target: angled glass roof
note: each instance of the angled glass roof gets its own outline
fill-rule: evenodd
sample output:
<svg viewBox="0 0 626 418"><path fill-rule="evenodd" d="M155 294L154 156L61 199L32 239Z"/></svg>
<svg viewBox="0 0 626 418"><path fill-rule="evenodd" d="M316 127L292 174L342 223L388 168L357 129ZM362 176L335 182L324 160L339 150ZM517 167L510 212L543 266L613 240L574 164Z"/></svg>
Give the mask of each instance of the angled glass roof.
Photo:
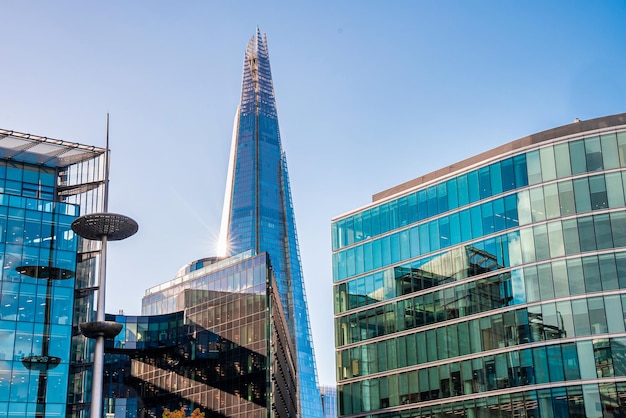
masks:
<svg viewBox="0 0 626 418"><path fill-rule="evenodd" d="M0 158L27 163L47 166L52 167L65 167L77 163L98 157L104 153L106 149L93 146L89 146L60 140L12 131L0 129Z"/></svg>

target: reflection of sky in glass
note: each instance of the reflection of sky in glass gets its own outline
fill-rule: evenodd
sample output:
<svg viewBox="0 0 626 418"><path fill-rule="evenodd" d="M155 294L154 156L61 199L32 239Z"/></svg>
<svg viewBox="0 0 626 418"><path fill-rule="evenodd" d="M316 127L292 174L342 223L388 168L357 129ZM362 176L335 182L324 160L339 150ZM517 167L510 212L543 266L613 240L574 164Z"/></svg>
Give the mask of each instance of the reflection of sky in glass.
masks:
<svg viewBox="0 0 626 418"><path fill-rule="evenodd" d="M231 156L224 214L229 220L222 225L227 227L227 234L222 234L222 239L228 243L230 253L254 249L257 253L268 252L291 337L296 344L301 410L304 416L320 416L322 412L316 373L308 311L305 295L286 160L281 144L266 38L258 31L248 44L244 60L241 100L235 123Z"/></svg>
<svg viewBox="0 0 626 418"><path fill-rule="evenodd" d="M510 280L511 285L513 300L513 304L519 304L526 303L526 293L525 288L522 271L520 270L512 270Z"/></svg>
<svg viewBox="0 0 626 418"><path fill-rule="evenodd" d="M520 238L518 233L513 233L506 235L508 236L509 258L510 266L516 266L522 264L522 256L521 243Z"/></svg>

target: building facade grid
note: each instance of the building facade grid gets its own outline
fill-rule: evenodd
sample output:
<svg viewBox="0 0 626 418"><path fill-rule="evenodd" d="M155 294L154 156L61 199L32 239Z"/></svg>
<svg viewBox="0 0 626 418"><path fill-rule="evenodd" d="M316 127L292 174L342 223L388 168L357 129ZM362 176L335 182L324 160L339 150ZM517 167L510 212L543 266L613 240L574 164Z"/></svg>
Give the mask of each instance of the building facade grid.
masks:
<svg viewBox="0 0 626 418"><path fill-rule="evenodd" d="M594 128L551 137L499 155L492 153L482 162L476 159L468 167L404 190L394 189L395 195L386 196L359 210L333 220L332 227L338 397L340 416L443 416L447 414L470 416L599 416L623 413L626 394L626 333L626 214L625 207L626 123L622 114L593 121Z"/></svg>
<svg viewBox="0 0 626 418"><path fill-rule="evenodd" d="M295 363L283 311L267 253L255 255L248 251L247 256L234 257L235 261L214 257L196 261L183 268L174 280L149 290L143 300L143 311L151 313L143 316L110 315L111 319L124 324L122 332L106 345L105 391L107 411L121 417L161 417L165 408L176 410L183 407L188 413L197 408L208 417L297 417L297 391Z"/></svg>
<svg viewBox="0 0 626 418"><path fill-rule="evenodd" d="M249 42L244 56L241 101L236 114L226 194L222 236L225 241L224 246L232 254L252 249L258 253L267 252L270 256L292 343L297 353L299 411L303 417L322 417L322 410L306 295L298 245L296 227L285 154L282 147L266 37L258 29Z"/></svg>
<svg viewBox="0 0 626 418"><path fill-rule="evenodd" d="M88 317L94 310L93 295L99 285L95 272L84 268L82 258L99 259L100 249L84 243L71 231L71 224L78 216L95 210L101 202L103 149L59 140L11 131L0 130L0 296L0 416L23 417L55 417L70 416L75 409L72 405L83 388L74 378L81 382L89 382L91 374L85 366L77 372L77 360L88 365L90 349L77 330L81 318Z"/></svg>

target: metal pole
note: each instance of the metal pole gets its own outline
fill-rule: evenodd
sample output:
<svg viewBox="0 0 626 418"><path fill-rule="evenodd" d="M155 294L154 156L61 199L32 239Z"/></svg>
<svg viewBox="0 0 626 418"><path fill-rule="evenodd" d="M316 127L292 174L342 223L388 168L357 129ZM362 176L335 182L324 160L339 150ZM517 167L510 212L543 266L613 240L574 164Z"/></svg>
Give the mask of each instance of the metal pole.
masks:
<svg viewBox="0 0 626 418"><path fill-rule="evenodd" d="M92 385L91 418L101 418L104 407L103 402L103 379L104 357L104 336L100 335L95 339L94 358ZM107 240L107 236L103 235L101 241L101 256L99 270L99 281L97 311L97 321L105 321L105 300L106 278ZM108 207L109 165L109 115L107 112L106 125L106 142L105 157L103 197L103 212L107 213Z"/></svg>
<svg viewBox="0 0 626 418"><path fill-rule="evenodd" d="M102 395L103 389L104 346L104 336L100 335L95 340L94 362L93 371L92 389L91 412L91 418L101 418L103 409L103 399ZM104 301L105 297L106 257L107 247L107 237L103 235L102 242L102 252L99 273L100 281L98 293L97 321L104 321L105 317Z"/></svg>

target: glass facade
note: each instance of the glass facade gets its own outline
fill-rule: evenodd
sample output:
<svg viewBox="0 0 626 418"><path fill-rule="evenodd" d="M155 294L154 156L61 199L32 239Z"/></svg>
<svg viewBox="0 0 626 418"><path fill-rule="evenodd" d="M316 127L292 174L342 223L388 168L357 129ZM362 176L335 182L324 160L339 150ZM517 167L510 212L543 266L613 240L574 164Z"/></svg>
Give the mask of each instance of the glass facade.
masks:
<svg viewBox="0 0 626 418"><path fill-rule="evenodd" d="M336 358L339 416L422 417L459 415L480 417L555 416L624 416L626 392L626 115L617 115L561 127L525 138L472 159L471 165L458 164L444 176L429 176L427 181L373 202L369 207L333 220L332 231Z"/></svg>
<svg viewBox="0 0 626 418"><path fill-rule="evenodd" d="M337 418L337 397L336 388L333 386L320 386L320 389L324 414L324 418Z"/></svg>
<svg viewBox="0 0 626 418"><path fill-rule="evenodd" d="M0 417L63 417L67 415L68 387L71 365L74 357L71 351L75 311L80 304L74 301L77 283L84 279L76 264L77 255L81 253L78 238L71 229L71 224L86 208L79 205L96 196L100 186L97 182L99 161L104 150L31 135L0 130L0 219L0 299ZM93 187L80 187L86 181L93 181ZM81 173L80 179L71 173Z"/></svg>
<svg viewBox="0 0 626 418"><path fill-rule="evenodd" d="M124 324L119 335L106 343L104 393L107 412L122 417L161 417L164 408L177 411L182 406L189 412L198 407L208 417L297 417L296 375L285 318L273 277L267 252L256 256L249 252L229 259L210 258L191 263L169 282L148 290L142 305L145 316L109 315L110 319Z"/></svg>
<svg viewBox="0 0 626 418"><path fill-rule="evenodd" d="M256 35L250 40L245 54L241 100L236 116L226 194L222 236L226 247L231 254L252 249L257 252L268 252L271 257L278 289L285 311L289 332L297 351L297 360L300 410L303 417L322 417L322 412L304 283L302 273L285 155L282 149L266 39L257 29Z"/></svg>

